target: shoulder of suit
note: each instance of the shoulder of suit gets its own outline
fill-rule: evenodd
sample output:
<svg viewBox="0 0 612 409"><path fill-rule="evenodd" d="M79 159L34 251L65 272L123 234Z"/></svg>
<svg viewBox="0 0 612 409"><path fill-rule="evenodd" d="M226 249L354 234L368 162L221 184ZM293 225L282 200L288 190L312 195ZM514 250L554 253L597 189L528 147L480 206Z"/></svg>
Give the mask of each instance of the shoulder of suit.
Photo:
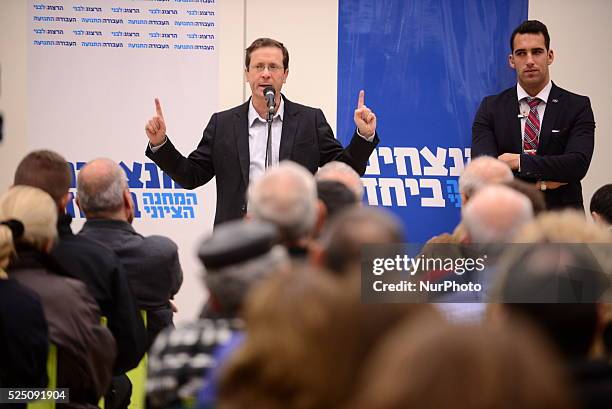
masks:
<svg viewBox="0 0 612 409"><path fill-rule="evenodd" d="M572 92L557 86L556 86L556 83L552 91L551 89L551 95L556 87L556 93L560 96L570 98L578 101L581 100L584 102L589 101L589 97L587 96L582 95L578 94Z"/></svg>
<svg viewBox="0 0 612 409"><path fill-rule="evenodd" d="M152 255L158 252L165 254L173 253L177 252L178 248L177 244L171 239L165 236L157 235L153 235L144 237L142 247L152 251Z"/></svg>

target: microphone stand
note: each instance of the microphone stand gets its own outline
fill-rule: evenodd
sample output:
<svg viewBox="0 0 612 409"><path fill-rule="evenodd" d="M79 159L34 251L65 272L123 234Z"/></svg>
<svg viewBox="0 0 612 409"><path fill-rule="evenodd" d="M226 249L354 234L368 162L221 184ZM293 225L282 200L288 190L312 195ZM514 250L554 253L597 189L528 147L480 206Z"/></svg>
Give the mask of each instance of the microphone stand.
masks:
<svg viewBox="0 0 612 409"><path fill-rule="evenodd" d="M265 165L265 169L272 168L272 157L271 146L272 140L271 142L272 127L274 112L275 110L273 106L268 109L267 124L267 135L266 152Z"/></svg>

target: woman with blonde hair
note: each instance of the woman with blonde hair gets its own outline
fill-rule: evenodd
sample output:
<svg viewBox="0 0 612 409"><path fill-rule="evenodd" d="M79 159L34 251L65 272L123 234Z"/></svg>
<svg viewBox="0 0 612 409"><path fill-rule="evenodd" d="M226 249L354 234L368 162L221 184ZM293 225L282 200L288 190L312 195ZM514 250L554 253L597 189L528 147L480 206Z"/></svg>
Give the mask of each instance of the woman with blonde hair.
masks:
<svg viewBox="0 0 612 409"><path fill-rule="evenodd" d="M18 388L23 387L45 387L47 383L46 364L48 345L48 330L40 300L36 294L9 277L5 270L14 251L13 241L23 234L23 224L16 220L0 220L0 363L0 387Z"/></svg>
<svg viewBox="0 0 612 409"><path fill-rule="evenodd" d="M50 342L56 346L58 359L57 387L70 388L70 402L67 407L87 407L96 406L99 399L107 390L116 353L115 342L109 330L100 324L100 316L98 307L82 282L53 274L59 268L53 263L48 255L56 239L57 208L52 198L45 192L37 188L26 186L14 186L0 198L0 220L16 220L23 225L23 236L15 241L16 256L11 260L8 272L9 276L36 293L40 297L49 329Z"/></svg>

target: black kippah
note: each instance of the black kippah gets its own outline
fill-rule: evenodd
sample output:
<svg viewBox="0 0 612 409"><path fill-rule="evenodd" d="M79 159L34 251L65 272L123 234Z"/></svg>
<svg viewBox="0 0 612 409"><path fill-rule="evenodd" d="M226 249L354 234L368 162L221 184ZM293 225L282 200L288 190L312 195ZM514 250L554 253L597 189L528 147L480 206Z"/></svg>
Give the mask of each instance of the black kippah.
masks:
<svg viewBox="0 0 612 409"><path fill-rule="evenodd" d="M271 224L259 221L246 221L241 220L224 223L215 228L213 234L201 244L198 255L203 264L208 268L218 268L247 261L265 254L269 252L276 243L278 234L275 226Z"/></svg>
<svg viewBox="0 0 612 409"><path fill-rule="evenodd" d="M24 232L24 226L22 222L18 220L14 219L4 221L0 222L0 224L5 225L11 230L13 238L14 241L22 237Z"/></svg>

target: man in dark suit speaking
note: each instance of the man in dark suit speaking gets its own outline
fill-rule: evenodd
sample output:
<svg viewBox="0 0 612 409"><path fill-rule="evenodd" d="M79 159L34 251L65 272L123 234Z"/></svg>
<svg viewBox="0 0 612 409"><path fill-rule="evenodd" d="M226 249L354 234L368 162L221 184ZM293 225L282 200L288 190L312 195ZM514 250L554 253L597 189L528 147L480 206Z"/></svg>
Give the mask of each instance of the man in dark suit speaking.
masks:
<svg viewBox="0 0 612 409"><path fill-rule="evenodd" d="M497 157L508 164L517 177L533 183L545 193L546 202L549 209L570 207L584 210L580 180L587 174L593 151L595 122L589 99L560 88L550 81L549 67L554 59L547 27L539 21L532 20L524 22L513 31L510 42L512 52L509 57L509 64L517 73L517 85L497 95L485 97L478 110L472 128L472 157L487 155Z"/></svg>
<svg viewBox="0 0 612 409"><path fill-rule="evenodd" d="M215 224L242 217L247 211L245 195L248 185L260 177L267 166L273 166L286 159L294 161L315 173L319 167L330 161L337 160L345 162L363 176L369 156L378 142L376 131L376 116L364 103L364 92L360 91L357 109L354 114L356 130L349 145L345 148L337 141L321 110L294 103L281 94L281 89L288 76L289 54L283 44L273 39L261 38L256 40L246 49L245 76L251 88L252 95L248 102L229 110L213 114L196 149L186 158L180 154L166 135L166 128L159 100L155 99L156 115L144 126L150 142L145 153L151 159L175 181L184 188L193 189L206 183L216 175L217 197ZM271 86L274 91L274 112L271 128L271 158L267 159L268 119L269 107L263 91Z"/></svg>

